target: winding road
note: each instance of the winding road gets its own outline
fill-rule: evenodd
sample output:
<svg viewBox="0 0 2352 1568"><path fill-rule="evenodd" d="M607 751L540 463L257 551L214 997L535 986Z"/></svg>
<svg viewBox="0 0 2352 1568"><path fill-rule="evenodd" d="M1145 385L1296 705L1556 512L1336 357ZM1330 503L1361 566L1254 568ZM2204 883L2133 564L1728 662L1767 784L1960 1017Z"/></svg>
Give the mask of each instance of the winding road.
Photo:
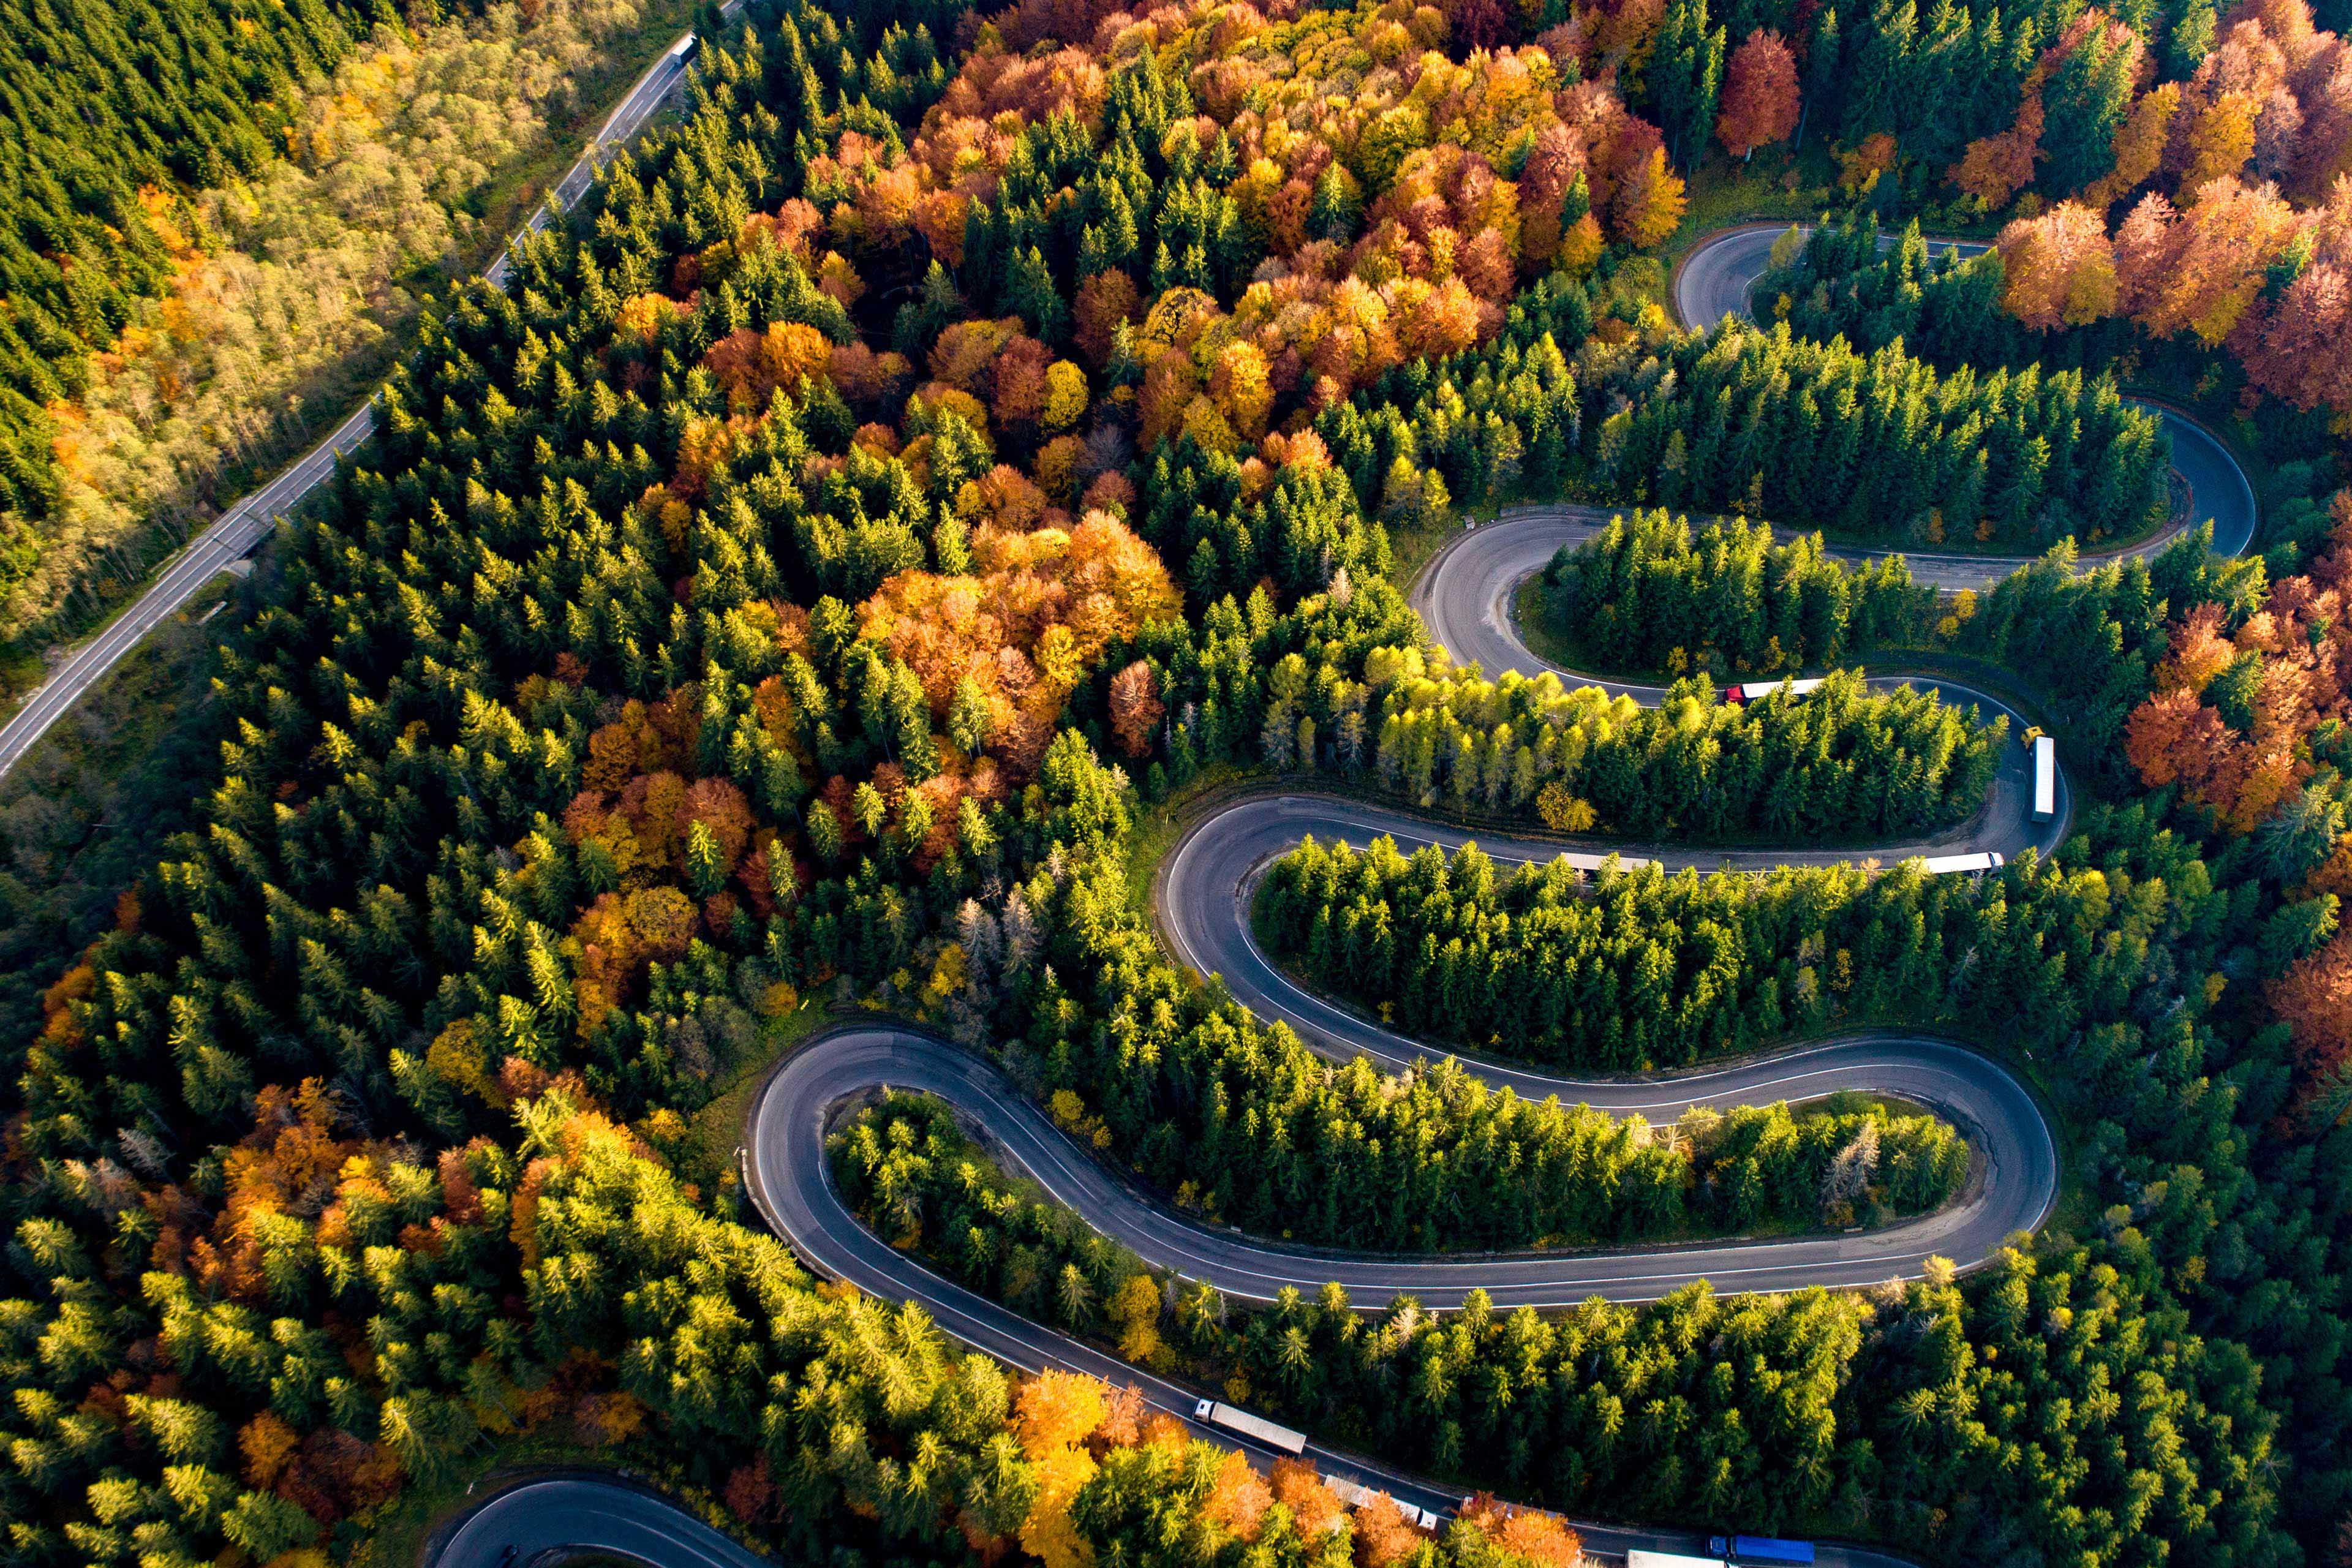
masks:
<svg viewBox="0 0 2352 1568"><path fill-rule="evenodd" d="M883 1242L851 1213L833 1183L824 1144L828 1121L844 1102L885 1086L946 1099L1054 1197L1150 1262L1249 1300L1338 1280L1368 1310L1402 1292L1443 1309L1482 1289L1500 1306L1566 1307L1591 1298L1648 1301L1700 1279L1741 1291L1858 1285L1919 1274L1930 1255L1970 1266L2047 1217L2061 1175L2052 1129L2031 1092L2007 1067L1948 1041L1878 1031L1675 1075L1575 1080L1476 1060L1462 1066L1496 1088L1664 1121L1691 1105L1724 1106L1814 1098L1843 1088L1893 1094L1936 1107L1964 1128L1978 1156L1977 1173L1961 1197L1936 1213L1870 1232L1653 1247L1450 1257L1350 1254L1295 1247L1197 1222L1139 1188L1071 1142L992 1061L927 1033L887 1025L854 1025L821 1035L783 1060L755 1100L743 1157L749 1192L766 1220L814 1270L886 1300L918 1301L946 1332L1017 1368L1074 1370L1139 1386L1151 1405L1189 1420L1197 1394L988 1301ZM1463 830L1377 805L1321 795L1258 795L1230 801L1195 823L1170 856L1154 894L1164 938L1180 962L1223 977L1236 998L1337 1061L1363 1054L1390 1069L1409 1068L1432 1052L1291 983L1255 943L1248 899L1265 864L1304 838L1454 847L1475 837L1496 861L1550 860L1559 842ZM561 1477L529 1480L497 1495L456 1523L427 1557L436 1568L494 1568L501 1552L587 1548L655 1564L747 1568L761 1561L656 1496L607 1479ZM1491 671L1547 668L1518 640L1508 612L1516 587L1562 545L1588 536L1606 512L1535 508L1462 535L1432 562L1412 596L1435 638ZM1920 840L1864 848L1699 850L1671 845L1581 845L1568 850L1578 865L1606 874L1604 856L1734 870L1981 849L2051 848L2063 834L2071 803L2048 825L2031 822L2022 748L2011 744L1985 808L1968 824ZM2162 409L2192 496L2191 518L2213 520L2219 549L2242 551L2255 526L2252 492L2220 443L2171 411ZM1699 247L1675 280L1685 317L1710 321L1739 309L1781 225L1730 231ZM1306 1454L1321 1469L1439 1510L1454 1500L1438 1489L1360 1457L1310 1444ZM1578 1523L1589 1551L1698 1551L1693 1532ZM1960 586L1999 576L2016 563L1977 557L1911 558L1923 578ZM1825 1568L1875 1568L1899 1559L1830 1544L1819 1555ZM1988 695L1938 681L1947 700L2010 711ZM1598 681L1638 700L1657 700L1656 688ZM1202 1435L1251 1448L1223 1431Z"/></svg>
<svg viewBox="0 0 2352 1568"><path fill-rule="evenodd" d="M93 636L79 645L0 729L0 778L15 768L47 731L156 627L178 611L225 568L254 550L284 515L332 477L339 460L366 443L375 432L375 409L371 397L320 442L260 488L228 508L168 562L141 596ZM588 144L586 151L514 237L541 231L586 195L604 160L643 129L683 81L697 49L696 34L677 38L637 80ZM510 271L511 239L483 276L503 290ZM732 19L746 0L727 0L721 14Z"/></svg>
<svg viewBox="0 0 2352 1568"><path fill-rule="evenodd" d="M1660 1247L1453 1258L1368 1256L1288 1246L1197 1222L1135 1186L1074 1143L989 1060L918 1030L873 1025L831 1031L793 1055L761 1093L749 1129L745 1172L762 1215L814 1268L885 1299L919 1300L947 1331L1018 1367L1064 1367L1139 1384L1154 1405L1188 1417L1193 1395L986 1300L887 1245L856 1220L833 1184L823 1140L835 1108L880 1086L932 1093L954 1105L1054 1197L1150 1262L1251 1300L1338 1280L1365 1308L1406 1292L1438 1309L1484 1289L1498 1306L1564 1307L1596 1295L1621 1301L1648 1301L1699 1279L1748 1291L1859 1284L1918 1274L1931 1255L1970 1266L2046 1218L2061 1177L2053 1131L2030 1091L2006 1066L1946 1041L1880 1031L1680 1075L1575 1080L1476 1060L1462 1066L1497 1089L1666 1120L1692 1104L1721 1107L1818 1096L1843 1087L1888 1093L1934 1106L1966 1129L1981 1164L1968 1192L1941 1211L1874 1232ZM1156 910L1173 954L1200 973L1220 974L1237 999L1337 1061L1362 1054L1396 1071L1426 1058L1426 1048L1290 982L1255 944L1248 900L1263 867L1307 836L1363 845L1380 837L1452 848L1474 838L1497 861L1550 860L1559 843L1465 831L1386 808L1322 795L1244 795L1199 820L1172 851L1155 891ZM1412 596L1436 640L1492 671L1545 669L1517 636L1508 609L1518 584L1562 545L1588 537L1607 513L1548 507L1466 532L1431 563ZM1885 860L1970 849L2050 849L2064 836L2071 799L2053 823L2032 824L2022 746L2009 745L1986 806L1972 821L1937 836L1868 850ZM2192 500L2188 523L2211 520L2219 550L2242 552L2255 529L2254 498L2236 465L2209 432L2160 408ZM1732 231L1701 247L1676 279L1676 302L1687 320L1710 321L1739 310L1781 226ZM1578 865L1599 871L1608 857L1735 870L1853 859L1856 849L1699 850L1671 845L1591 846L1569 851ZM1430 1507L1444 1504L1425 1485L1351 1456L1309 1447L1318 1465ZM1922 578L1955 587L1994 581L2018 563L1981 557L1912 558ZM1688 1550L1692 1537L1580 1524L1592 1550ZM1990 695L1937 680L1943 698L2021 717ZM1829 1547L1824 1563L1884 1562L1875 1553ZM1658 689L1602 680L1609 690L1655 702Z"/></svg>
<svg viewBox="0 0 2352 1568"><path fill-rule="evenodd" d="M1433 637L1462 662L1476 661L1490 677L1512 669L1531 675L1554 668L1527 650L1512 622L1519 585L1544 569L1557 552L1594 539L1623 508L1556 503L1509 508L1495 521L1457 533L1423 570L1410 596ZM2187 515L2149 540L2116 551L2084 552L2091 562L2159 552L2188 527L2211 522L2216 552L2236 556L2251 546L2259 511L2248 478L2224 445L2205 427L2177 410L2145 398L2132 400L2159 417L2172 444L2173 464L2190 494ZM1672 298L1685 324L1707 327L1728 316L1748 317L1749 295L1786 224L1766 222L1724 230L1695 247L1675 275ZM1946 589L1988 587L2026 562L2022 557L1903 552L1916 580ZM1575 680L1654 704L1663 689L1560 670ZM1940 686L1948 700L2010 710L1986 695L1947 682L1915 681ZM1855 563L1895 552L1832 544L1824 553ZM1975 242L1932 240L1931 249L1972 257L1988 247ZM1811 531L1774 528L1785 542ZM1872 680L1881 689L1904 682ZM2012 731L2024 728L2012 711Z"/></svg>

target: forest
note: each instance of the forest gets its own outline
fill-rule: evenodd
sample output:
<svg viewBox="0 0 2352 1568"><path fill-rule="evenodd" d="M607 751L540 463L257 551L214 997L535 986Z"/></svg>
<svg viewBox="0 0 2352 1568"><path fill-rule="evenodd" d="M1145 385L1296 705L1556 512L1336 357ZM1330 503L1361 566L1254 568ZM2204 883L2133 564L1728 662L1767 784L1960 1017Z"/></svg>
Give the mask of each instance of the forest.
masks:
<svg viewBox="0 0 2352 1568"><path fill-rule="evenodd" d="M151 566L248 487L331 430L405 342L424 296L483 263L527 213L544 163L635 72L653 33L665 47L683 24L684 6L635 0L505 1L485 6L79 5L68 28L38 5L10 22L0 53L10 132L0 157L0 642L22 652L78 631L131 594ZM146 92L107 90L135 79Z"/></svg>
<svg viewBox="0 0 2352 1568"><path fill-rule="evenodd" d="M8 1105L0 1197L0 1556L32 1565L367 1563L393 1510L457 1488L526 1438L627 1464L763 1551L842 1564L1168 1562L1575 1568L1575 1516L1841 1536L1940 1563L2281 1565L2335 1561L2352 1525L2346 1283L2352 1108L2352 709L2339 668L2352 519L2325 359L2352 132L2341 15L2291 0L2127 7L1610 0L1211 4L759 0L706 41L677 117L614 160L574 219L520 245L509 289L420 274L381 377L380 424L223 621L198 728L162 752L189 813L105 898L17 826ZM1939 1205L1966 1178L1964 1132L1927 1115L1837 1100L1640 1124L1489 1090L1444 1052L1633 1072L1889 1024L1968 1043L2026 1071L2064 1134L2063 1205L1985 1263L1868 1289L1506 1311L1293 1294L1252 1307L1154 1274L996 1170L940 1106L891 1098L842 1124L833 1170L879 1234L1023 1314L1474 1496L1438 1532L1338 1499L1306 1465L1258 1471L1114 1387L968 1354L919 1308L819 1283L762 1225L714 1117L819 1019L880 1016L983 1052L1122 1178L1201 1220L1313 1244L1412 1253L1886 1222ZM51 504L53 404L95 388L141 316L244 242L193 227L205 192L378 175L455 246L475 175L414 189L386 144L448 148L425 89L515 62L463 120L483 168L505 161L617 14L447 16L218 9L83 29L36 7L10 34L8 71L122 70L70 160L5 156L11 541ZM1993 670L2033 697L2080 793L2064 840L1976 879L1861 863L1745 876L1498 868L1483 855L1300 844L1272 866L1255 910L1258 940L1306 984L1429 1042L1411 1072L1331 1061L1171 958L1136 888L1204 788L1314 786L1553 835L1853 843L1969 819L2013 735L1960 708L1837 676L1804 701L1719 702L1723 674L1852 664L1895 647ZM1626 513L1544 579L1600 663L1681 679L1660 708L1457 664L1411 609L1402 547L1498 504L1566 498ZM1786 243L1761 325L1683 331L1636 286L1712 179L1814 159L1852 212ZM2122 397L2139 373L2206 388L2263 478L2260 553L2222 561L2201 532L2084 563L2169 515L2161 429ZM1765 525L2036 558L1966 601L1769 536ZM1874 229L1912 217L1994 236L1989 258L1950 267ZM68 135L51 87L9 99L27 145Z"/></svg>
<svg viewBox="0 0 2352 1568"><path fill-rule="evenodd" d="M1982 593L1966 588L1943 596L1914 580L1901 555L1883 556L1859 568L1825 552L1819 534L1776 543L1769 528L1734 516L1696 531L1685 516L1640 510L1612 517L1595 538L1556 554L1535 590L1538 620L1596 672L1679 678L1687 672L1715 679L1891 659L1898 663L1946 655L1986 662L2023 679L2069 752L2069 765L2114 784L2131 775L2122 745L2127 718L2168 650L2167 607L2206 603L2233 619L2259 613L2269 591L2260 562L2211 555L2207 530L2187 531L2154 555L2132 554L2085 566L2069 541ZM2352 510L2339 490L2329 513L2340 523Z"/></svg>
<svg viewBox="0 0 2352 1568"><path fill-rule="evenodd" d="M1926 640L1937 617L1937 594L1913 581L1900 556L1878 557L1856 570L1826 554L1819 533L1776 543L1769 527L1736 517L1695 531L1689 518L1660 510L1616 515L1588 545L1561 549L1545 571L1540 605L1549 630L1571 639L1591 668L1682 673L1701 669L1716 677L1860 664L1866 651ZM1954 626L1975 617L1976 595L1953 601Z"/></svg>

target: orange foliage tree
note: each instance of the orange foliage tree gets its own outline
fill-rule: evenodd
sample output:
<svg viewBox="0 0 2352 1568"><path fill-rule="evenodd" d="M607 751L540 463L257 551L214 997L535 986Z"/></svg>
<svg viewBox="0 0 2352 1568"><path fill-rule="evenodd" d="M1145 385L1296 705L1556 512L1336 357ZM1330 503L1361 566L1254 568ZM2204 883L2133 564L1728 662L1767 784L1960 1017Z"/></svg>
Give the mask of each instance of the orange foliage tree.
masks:
<svg viewBox="0 0 2352 1568"><path fill-rule="evenodd" d="M2114 168L2083 192L2084 203L2101 211L2152 177L2160 167L2170 128L2182 95L2178 82L2163 82L2137 97L2112 137Z"/></svg>
<svg viewBox="0 0 2352 1568"><path fill-rule="evenodd" d="M2021 102L2018 117L2009 130L1970 142L1960 161L1948 171L1948 179L1991 211L2006 205L2014 195L2033 181L2045 114L2037 87Z"/></svg>
<svg viewBox="0 0 2352 1568"><path fill-rule="evenodd" d="M1173 617L1181 602L1156 552L1109 515L1094 511L1069 529L1042 528L1024 533L984 525L971 541L971 572L958 576L914 571L893 575L858 611L864 635L913 668L935 717L944 722L962 684L971 682L988 707L990 746L1015 779L1026 777L1042 756L1066 694L1091 668L1106 647L1150 621Z"/></svg>
<svg viewBox="0 0 2352 1568"><path fill-rule="evenodd" d="M2115 243L2118 307L2151 334L2168 337L2190 330L2210 345L2226 338L2262 285L2268 262L2294 219L2273 189L2252 190L2226 179L2206 188L2197 205L2185 214L2158 192L2143 196L2118 229Z"/></svg>
<svg viewBox="0 0 2352 1568"><path fill-rule="evenodd" d="M2004 261L2003 307L2026 325L2038 330L2095 321L2112 312L2117 292L2114 248L2098 211L2069 201L2035 218L2015 220L2005 226L1996 241Z"/></svg>
<svg viewBox="0 0 2352 1568"><path fill-rule="evenodd" d="M731 406L751 411L765 407L774 390L797 391L811 374L825 373L831 361L832 344L813 327L797 322L771 324L764 332L747 326L713 343L703 362L728 393Z"/></svg>
<svg viewBox="0 0 2352 1568"><path fill-rule="evenodd" d="M2152 694L2133 712L2126 725L2126 756L2150 786L2177 785L2186 797L2211 808L2229 832L2246 834L2266 822L2293 788L2314 770L2305 742L2324 720L2347 718L2345 597L2352 574L2352 499L2340 492L2333 508L2336 520L2332 549L2314 562L2306 574L2273 584L2264 605L2231 631L2218 605L2199 605L2171 628L2169 657L2154 671Z"/></svg>
<svg viewBox="0 0 2352 1568"><path fill-rule="evenodd" d="M2299 1066L2314 1079L2330 1077L2352 1063L2352 933L2338 933L2317 950L2295 963L2266 987L2265 999L2280 1019L2290 1026Z"/></svg>

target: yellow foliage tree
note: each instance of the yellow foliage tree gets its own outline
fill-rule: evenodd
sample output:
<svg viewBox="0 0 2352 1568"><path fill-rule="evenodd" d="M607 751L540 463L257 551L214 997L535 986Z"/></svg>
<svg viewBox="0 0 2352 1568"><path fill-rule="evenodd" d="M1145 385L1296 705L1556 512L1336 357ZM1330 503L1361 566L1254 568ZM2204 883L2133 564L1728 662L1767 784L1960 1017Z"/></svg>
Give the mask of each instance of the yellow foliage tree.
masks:
<svg viewBox="0 0 2352 1568"><path fill-rule="evenodd" d="M2179 105L2180 89L2178 82L2166 82L2141 95L2115 132L2111 142L2116 163L2110 173L2084 189L2084 199L2087 205L2103 209L2154 175L2159 168L2172 119Z"/></svg>
<svg viewBox="0 0 2352 1568"><path fill-rule="evenodd" d="M1100 1426L1108 1411L1107 1388L1099 1380L1076 1373L1046 1371L1023 1386L1016 1401L1016 1426L1023 1450L1033 1459L1043 1460L1087 1438Z"/></svg>
<svg viewBox="0 0 2352 1568"><path fill-rule="evenodd" d="M1110 1303L1110 1316L1119 1327L1119 1352L1124 1359L1137 1363L1149 1363L1163 1350L1159 1326L1161 1304L1160 1289L1150 1275L1139 1273L1129 1278L1117 1291Z"/></svg>
<svg viewBox="0 0 2352 1568"><path fill-rule="evenodd" d="M2255 134L2256 105L2251 94L2226 91L2200 111L2189 134L2189 163L2179 184L2179 199L2183 207L2193 203L2208 182L2235 174L2253 154Z"/></svg>
<svg viewBox="0 0 2352 1568"><path fill-rule="evenodd" d="M1619 225L1624 239L1638 248L1648 248L1663 242L1677 229L1687 206L1684 180L1669 166L1663 147L1653 150L1650 159L1628 182L1619 199Z"/></svg>
<svg viewBox="0 0 2352 1568"><path fill-rule="evenodd" d="M1048 1568L1087 1568L1094 1560L1092 1546L1080 1532L1069 1514L1070 1502L1098 1469L1097 1462L1083 1449L1061 1447L1038 1458L1034 1469L1038 1491L1018 1533L1023 1546ZM1024 1393L1024 1405L1029 1390L1038 1386L1034 1382ZM1046 1379L1070 1375L1047 1373ZM1091 1382L1073 1377L1070 1381Z"/></svg>
<svg viewBox="0 0 2352 1568"><path fill-rule="evenodd" d="M1556 255L1558 266L1574 275L1580 275L1589 271L1598 261L1605 247L1605 239L1597 219L1589 212L1568 227L1563 235Z"/></svg>
<svg viewBox="0 0 2352 1568"><path fill-rule="evenodd" d="M1254 441L1263 435L1273 398L1265 357L1255 343L1243 341L1229 343L1220 352L1211 376L1211 395L1234 431L1244 439Z"/></svg>
<svg viewBox="0 0 2352 1568"><path fill-rule="evenodd" d="M1569 834L1589 832L1597 819L1597 812L1591 803L1573 795L1561 782L1556 780L1545 784L1538 794L1537 804L1539 817L1551 831Z"/></svg>

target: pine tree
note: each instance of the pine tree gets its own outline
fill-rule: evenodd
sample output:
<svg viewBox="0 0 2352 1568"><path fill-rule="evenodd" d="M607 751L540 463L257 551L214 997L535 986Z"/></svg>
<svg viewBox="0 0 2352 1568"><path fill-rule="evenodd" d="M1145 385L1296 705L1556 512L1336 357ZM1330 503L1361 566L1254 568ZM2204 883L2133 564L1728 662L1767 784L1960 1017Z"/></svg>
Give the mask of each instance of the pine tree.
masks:
<svg viewBox="0 0 2352 1568"><path fill-rule="evenodd" d="M1707 0L1671 0L1644 79L1676 163L1685 169L1695 167L1704 153L1706 141L1715 125L1717 102L1725 69L1726 39L1722 27L1709 26Z"/></svg>
<svg viewBox="0 0 2352 1568"><path fill-rule="evenodd" d="M1805 131L1816 105L1828 105L1841 78L1843 48L1838 14L1834 6L1824 7L1815 19L1808 44L1796 143L1802 147Z"/></svg>

